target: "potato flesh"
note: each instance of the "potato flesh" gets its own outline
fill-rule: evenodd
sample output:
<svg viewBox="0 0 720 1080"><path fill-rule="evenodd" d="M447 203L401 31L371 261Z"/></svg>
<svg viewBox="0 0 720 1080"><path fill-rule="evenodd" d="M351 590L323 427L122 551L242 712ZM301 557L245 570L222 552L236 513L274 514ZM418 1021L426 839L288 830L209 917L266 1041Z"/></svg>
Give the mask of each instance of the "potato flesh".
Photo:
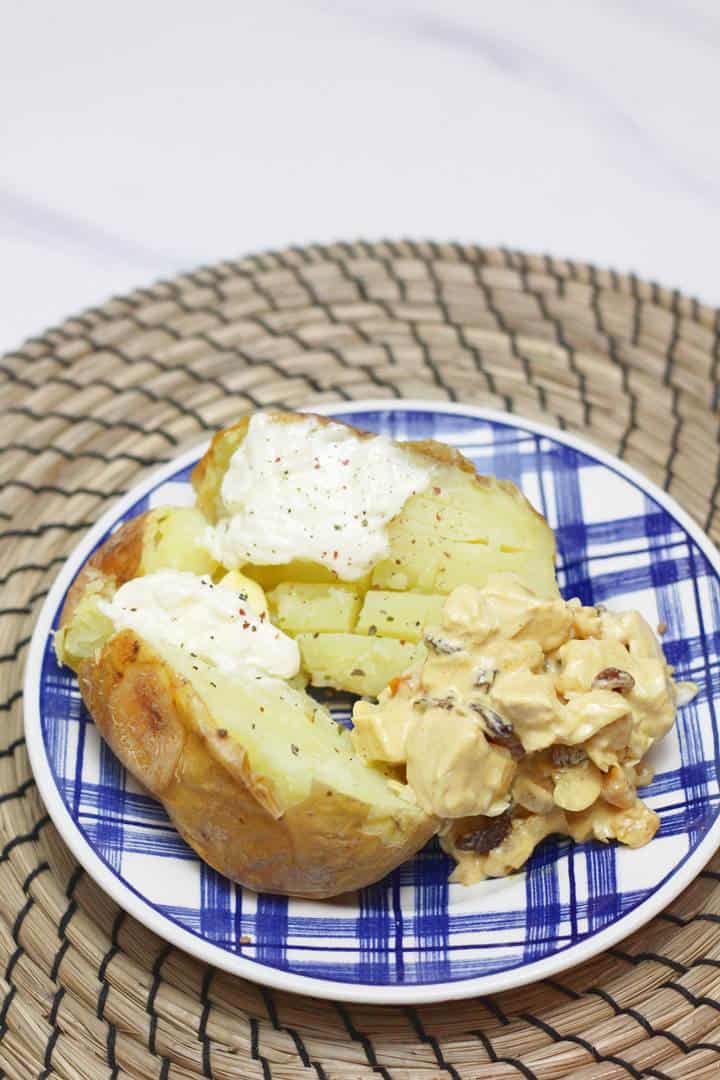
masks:
<svg viewBox="0 0 720 1080"><path fill-rule="evenodd" d="M446 594L459 584L484 585L489 574L501 569L513 570L542 596L558 595L554 572L554 538L545 521L530 510L525 502L512 495L502 483L490 478L477 479L470 474L447 468L440 470L431 494L423 493L412 497L389 527L390 557L380 562L372 573L372 587L382 589L404 589Z"/></svg>
<svg viewBox="0 0 720 1080"><path fill-rule="evenodd" d="M327 710L307 696L277 679L230 676L200 661L193 661L184 650L167 647L157 652L181 677L187 678L206 706L212 727L208 730L204 720L196 730L209 744L215 757L233 771L235 762L246 757L245 773L256 782L267 786L269 801L279 813L307 799L313 784L324 785L327 790L354 797L371 806L373 815L384 817L413 805L396 787L388 786L386 772L369 764L355 752L348 732L334 720Z"/></svg>
<svg viewBox="0 0 720 1080"><path fill-rule="evenodd" d="M164 568L192 572L200 575L216 573L218 565L200 542L208 523L198 509L191 507L157 507L148 515L143 538L143 548L139 574L148 574Z"/></svg>
<svg viewBox="0 0 720 1080"><path fill-rule="evenodd" d="M284 582L337 584L339 579L337 574L323 565L302 560L296 560L288 564L257 566L248 564L243 567L243 572L259 583L266 590L271 590ZM353 587L363 589L369 582L369 577L353 581Z"/></svg>
<svg viewBox="0 0 720 1080"><path fill-rule="evenodd" d="M544 557L539 557L537 552L525 549L506 551L488 545L459 542L444 545L442 560L437 567L433 583L440 593L448 594L460 585L481 581L485 583L491 574L502 572L515 572L524 582L535 583L534 589L543 597L556 595L556 585L553 571Z"/></svg>
<svg viewBox="0 0 720 1080"><path fill-rule="evenodd" d="M361 599L356 590L348 585L293 582L284 582L277 586L268 596L269 607L272 621L287 633L314 632L348 632L353 630L360 609Z"/></svg>
<svg viewBox="0 0 720 1080"><path fill-rule="evenodd" d="M392 678L400 674L419 658L422 646L409 642L402 642L394 638L382 638L357 634L300 634L295 637L300 649L303 667L308 673L313 684L319 687L332 687L356 693L377 696Z"/></svg>
<svg viewBox="0 0 720 1080"><path fill-rule="evenodd" d="M87 585L70 621L54 633L54 647L59 661L76 670L80 663L100 650L105 641L113 632L114 628L110 619L101 612L97 605L97 600L102 597L108 597L114 591L107 579L99 578Z"/></svg>
<svg viewBox="0 0 720 1080"><path fill-rule="evenodd" d="M445 596L431 595L413 592L399 592L371 590L366 593L362 609L355 627L355 633L366 635L372 633L382 637L389 637L411 642L421 641L425 627L440 623Z"/></svg>
<svg viewBox="0 0 720 1080"><path fill-rule="evenodd" d="M221 577L217 583L219 587L229 589L239 594L241 599L246 599L251 610L257 615L268 612L268 604L262 587L256 582L239 571L235 570L228 573Z"/></svg>

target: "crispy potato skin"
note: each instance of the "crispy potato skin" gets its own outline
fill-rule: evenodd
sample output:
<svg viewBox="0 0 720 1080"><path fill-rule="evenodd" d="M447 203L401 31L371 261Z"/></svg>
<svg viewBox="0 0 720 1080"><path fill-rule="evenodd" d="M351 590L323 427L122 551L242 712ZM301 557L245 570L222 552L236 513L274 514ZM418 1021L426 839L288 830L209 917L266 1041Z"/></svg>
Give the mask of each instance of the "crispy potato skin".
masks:
<svg viewBox="0 0 720 1080"><path fill-rule="evenodd" d="M113 579L117 587L137 575L142 559L145 525L150 512L149 511L127 521L105 541L103 545L86 561L67 594L60 618L60 625L64 626L70 621L87 585L92 581L102 578Z"/></svg>
<svg viewBox="0 0 720 1080"><path fill-rule="evenodd" d="M77 675L83 699L104 738L131 774L161 801L181 834L206 862L228 877L254 889L319 899L354 890L377 880L418 851L435 831L435 821L414 815L414 827L399 821L394 839L366 830L368 806L345 795L315 788L304 802L289 809L278 819L253 792L251 774L244 783L228 771L213 754L212 739L197 735L198 728L221 738L202 699L189 684L175 674L153 650L130 630L111 637L97 657L82 664Z"/></svg>

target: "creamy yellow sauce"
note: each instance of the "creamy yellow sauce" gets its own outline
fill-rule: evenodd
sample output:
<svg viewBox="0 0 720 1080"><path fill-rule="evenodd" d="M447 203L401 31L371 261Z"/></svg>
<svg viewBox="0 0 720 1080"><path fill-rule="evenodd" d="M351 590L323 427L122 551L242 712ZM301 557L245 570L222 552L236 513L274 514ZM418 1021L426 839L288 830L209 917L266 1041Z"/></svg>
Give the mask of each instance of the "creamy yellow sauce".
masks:
<svg viewBox="0 0 720 1080"><path fill-rule="evenodd" d="M658 639L638 611L612 612L600 607L583 607L578 600L542 599L512 574L496 574L481 589L462 585L446 599L441 626L426 631L427 657L382 693L377 704L360 700L355 706L353 739L357 749L369 759L405 766L408 780L421 807L445 820L440 843L459 863L451 880L467 883L512 872L524 864L536 845L550 833L565 833L576 839L618 840L633 847L646 843L658 829L659 819L637 796L637 787L652 780L652 770L643 759L650 747L672 727L678 702L694 696L693 684L675 684Z"/></svg>

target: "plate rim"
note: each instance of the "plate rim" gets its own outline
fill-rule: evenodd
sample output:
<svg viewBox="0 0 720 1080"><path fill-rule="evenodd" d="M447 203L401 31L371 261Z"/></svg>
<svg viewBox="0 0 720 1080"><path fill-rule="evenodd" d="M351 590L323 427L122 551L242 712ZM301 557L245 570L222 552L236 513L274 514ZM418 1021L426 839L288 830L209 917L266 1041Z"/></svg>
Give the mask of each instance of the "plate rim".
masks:
<svg viewBox="0 0 720 1080"><path fill-rule="evenodd" d="M58 604L83 562L119 516L160 483L197 460L211 442L206 438L145 475L120 498L114 500L68 555L46 596L33 629L23 680L23 716L27 751L38 791L58 832L87 873L122 908L159 937L200 960L261 985L331 1000L365 1004L412 1005L463 999L512 989L549 977L587 961L641 928L677 897L691 883L720 845L720 814L696 848L648 898L607 927L570 946L532 962L520 964L499 973L433 983L377 985L361 982L352 983L289 972L250 958L233 954L171 921L109 869L85 839L61 797L50 766L42 733L40 702L40 680L47 639ZM587 439L521 415L494 409L429 399L377 398L306 405L296 411L328 415L350 415L362 412L434 412L499 423L551 439L587 455L634 483L667 510L694 540L720 579L720 552L706 534L674 498L635 468Z"/></svg>

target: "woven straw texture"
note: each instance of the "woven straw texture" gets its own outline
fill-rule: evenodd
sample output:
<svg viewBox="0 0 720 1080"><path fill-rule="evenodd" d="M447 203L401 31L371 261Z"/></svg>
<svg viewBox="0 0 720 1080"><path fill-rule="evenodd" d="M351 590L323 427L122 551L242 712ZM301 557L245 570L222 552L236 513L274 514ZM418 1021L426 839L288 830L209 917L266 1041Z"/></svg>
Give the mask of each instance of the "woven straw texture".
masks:
<svg viewBox="0 0 720 1080"><path fill-rule="evenodd" d="M33 340L2 360L0 575L3 587L0 660L0 1067L10 1078L208 1077L273 1078L515 1078L598 1080L631 1077L720 1078L720 860L715 860L671 908L620 946L558 979L486 999L409 1009L347 1006L272 992L206 967L160 941L116 907L78 867L44 813L31 776L22 733L21 674L34 619L59 565L111 497L128 489L142 472L252 407L391 396L449 399L518 412L581 433L629 461L665 488L718 540L718 401L720 370L720 313L650 283L566 261L455 245L386 242L297 249L220 264L106 303Z"/></svg>

